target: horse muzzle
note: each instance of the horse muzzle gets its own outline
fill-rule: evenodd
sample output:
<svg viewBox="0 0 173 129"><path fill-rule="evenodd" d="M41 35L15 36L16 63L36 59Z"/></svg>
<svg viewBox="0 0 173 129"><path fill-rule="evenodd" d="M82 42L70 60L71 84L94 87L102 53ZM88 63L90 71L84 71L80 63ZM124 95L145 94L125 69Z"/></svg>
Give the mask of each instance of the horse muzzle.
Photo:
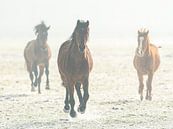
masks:
<svg viewBox="0 0 173 129"><path fill-rule="evenodd" d="M79 50L82 54L84 52L85 48L85 46L79 46Z"/></svg>
<svg viewBox="0 0 173 129"><path fill-rule="evenodd" d="M144 56L144 52L140 49L137 49L136 54L137 56L142 57Z"/></svg>

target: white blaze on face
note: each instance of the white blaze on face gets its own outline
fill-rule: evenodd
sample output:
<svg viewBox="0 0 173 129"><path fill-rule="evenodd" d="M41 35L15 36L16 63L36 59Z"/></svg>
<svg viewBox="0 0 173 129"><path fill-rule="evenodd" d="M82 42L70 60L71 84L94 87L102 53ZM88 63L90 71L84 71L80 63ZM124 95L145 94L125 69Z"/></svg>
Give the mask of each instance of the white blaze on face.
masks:
<svg viewBox="0 0 173 129"><path fill-rule="evenodd" d="M137 55L141 57L143 56L143 52L142 47L144 39L144 37L139 37L139 45L137 51Z"/></svg>
<svg viewBox="0 0 173 129"><path fill-rule="evenodd" d="M139 49L142 50L142 45L144 38L145 37L140 37L139 40Z"/></svg>

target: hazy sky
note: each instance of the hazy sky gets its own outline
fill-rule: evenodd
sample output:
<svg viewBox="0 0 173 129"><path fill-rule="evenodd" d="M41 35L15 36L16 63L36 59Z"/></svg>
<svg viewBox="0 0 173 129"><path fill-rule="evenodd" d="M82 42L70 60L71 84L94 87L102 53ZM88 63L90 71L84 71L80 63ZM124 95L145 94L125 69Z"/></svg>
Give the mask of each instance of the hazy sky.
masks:
<svg viewBox="0 0 173 129"><path fill-rule="evenodd" d="M44 20L47 25L51 25L51 28L49 32L49 38L56 39L58 40L59 38L66 39L70 36L76 24L77 19L90 20L90 38L94 39L105 38L119 38L132 37L136 36L137 30L142 27L146 27L150 29L152 36L158 37L169 37L173 36L173 0L0 0L0 39L21 39L26 38L30 39L35 37L33 30L34 26Z"/></svg>

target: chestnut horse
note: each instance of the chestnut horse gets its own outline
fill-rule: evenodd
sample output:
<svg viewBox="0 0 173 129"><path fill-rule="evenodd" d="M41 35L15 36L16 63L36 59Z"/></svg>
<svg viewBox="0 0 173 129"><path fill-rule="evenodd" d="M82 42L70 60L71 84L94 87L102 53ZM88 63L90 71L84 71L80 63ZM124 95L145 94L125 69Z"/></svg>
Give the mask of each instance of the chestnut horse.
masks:
<svg viewBox="0 0 173 129"><path fill-rule="evenodd" d="M46 85L46 89L49 89L49 60L51 56L51 52L50 48L47 43L47 39L48 33L47 31L49 30L50 26L48 27L47 28L43 21L42 23L36 26L35 29L35 33L37 36L36 40L29 41L24 50L24 56L27 67L27 71L29 72L31 83L31 91L34 91L34 86L37 86L38 84L38 93L41 93L40 88L41 78L44 72L44 67L45 69L46 76L47 78ZM37 65L39 68L39 77L38 74ZM35 80L33 83L34 78L33 73L33 71L35 76Z"/></svg>
<svg viewBox="0 0 173 129"><path fill-rule="evenodd" d="M138 46L135 54L133 64L134 62L134 66L137 71L138 78L139 82L139 91L138 91L140 95L140 99L143 100L143 91L144 87L143 80L143 75L148 75L148 78L146 83L147 87L146 94L146 100L152 100L151 92L152 90L152 84L153 76L155 72L158 68L160 64L160 58L158 50L158 48L154 45L150 43L149 37L148 35L149 31L145 29L140 29L142 30L138 30Z"/></svg>
<svg viewBox="0 0 173 129"><path fill-rule="evenodd" d="M78 112L83 113L85 112L86 106L87 101L89 97L88 86L89 88L89 74L93 66L93 61L89 50L86 43L87 43L89 34L89 21L86 22L78 20L75 28L73 33L72 34L71 39L68 40L63 43L60 48L57 61L58 66L61 78L63 83L61 83L65 86L66 90L66 93L64 111L67 112L70 110L70 116L72 117L76 117L76 112L74 109L75 102L74 97L74 87L76 89L80 104L78 108ZM83 90L84 92L82 96L81 89L81 85L83 85ZM69 105L70 102L70 107ZM71 110L70 108L71 105Z"/></svg>

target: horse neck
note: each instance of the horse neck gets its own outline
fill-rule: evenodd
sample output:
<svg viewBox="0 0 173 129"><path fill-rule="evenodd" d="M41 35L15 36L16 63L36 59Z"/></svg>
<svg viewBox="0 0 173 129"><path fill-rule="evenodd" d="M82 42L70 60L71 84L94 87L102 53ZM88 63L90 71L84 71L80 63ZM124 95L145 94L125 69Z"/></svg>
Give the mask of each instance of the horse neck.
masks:
<svg viewBox="0 0 173 129"><path fill-rule="evenodd" d="M147 56L150 55L150 41L148 36L147 39L147 45L146 54Z"/></svg>
<svg viewBox="0 0 173 129"><path fill-rule="evenodd" d="M76 61L80 61L84 59L83 58L85 57L85 51L82 53L80 52L77 44L75 40L72 39L70 49L70 57L73 57L71 58L78 60Z"/></svg>
<svg viewBox="0 0 173 129"><path fill-rule="evenodd" d="M46 47L41 45L43 44L46 44L47 40L44 41L39 38L39 36L37 36L36 41L37 43L37 47L44 47L42 48Z"/></svg>
<svg viewBox="0 0 173 129"><path fill-rule="evenodd" d="M35 42L35 53L36 55L40 55L43 52L43 49L46 47L46 45L41 45L46 43L43 43L44 41L40 40L37 36L37 39L35 40L36 42ZM46 42L46 41L45 41Z"/></svg>

